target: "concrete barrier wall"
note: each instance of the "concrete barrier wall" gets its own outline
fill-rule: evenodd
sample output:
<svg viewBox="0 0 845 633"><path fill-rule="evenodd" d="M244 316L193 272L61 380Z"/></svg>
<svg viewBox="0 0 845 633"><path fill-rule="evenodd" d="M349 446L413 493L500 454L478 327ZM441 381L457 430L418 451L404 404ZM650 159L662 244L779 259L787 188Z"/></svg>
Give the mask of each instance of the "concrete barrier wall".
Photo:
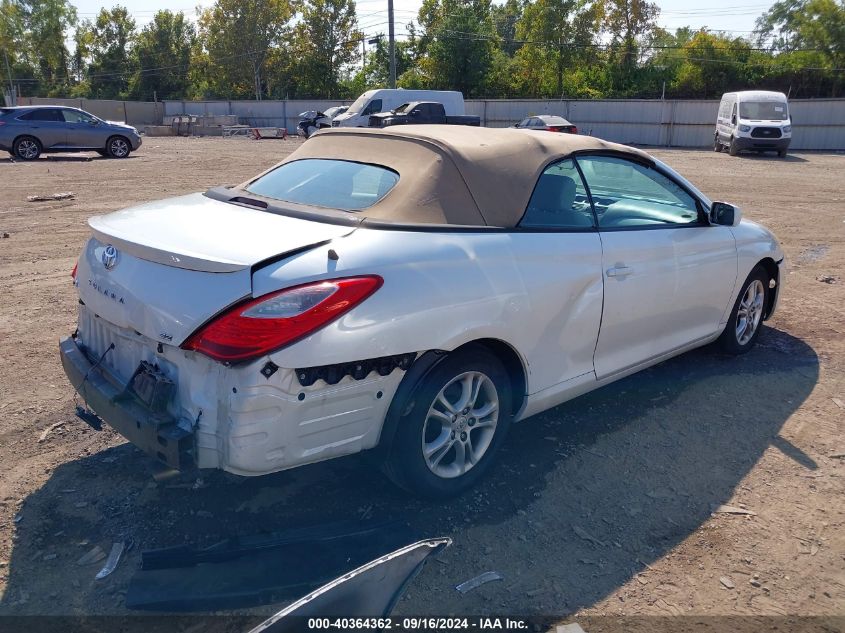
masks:
<svg viewBox="0 0 845 633"><path fill-rule="evenodd" d="M620 143L672 147L710 147L712 143L718 100L550 100L509 99L505 100L467 100L466 113L481 116L482 125L493 127L506 127L532 114L555 114L565 117L578 127L581 132ZM123 121L133 125L161 125L164 116L184 114L207 115L236 115L241 123L253 126L286 128L290 133L295 132L300 113L309 110L324 110L332 106L352 103L338 100L188 101L140 102L75 99L20 98L19 104L63 104L87 110L105 119ZM828 150L845 150L845 99L791 100L794 129L791 147L795 149Z"/></svg>

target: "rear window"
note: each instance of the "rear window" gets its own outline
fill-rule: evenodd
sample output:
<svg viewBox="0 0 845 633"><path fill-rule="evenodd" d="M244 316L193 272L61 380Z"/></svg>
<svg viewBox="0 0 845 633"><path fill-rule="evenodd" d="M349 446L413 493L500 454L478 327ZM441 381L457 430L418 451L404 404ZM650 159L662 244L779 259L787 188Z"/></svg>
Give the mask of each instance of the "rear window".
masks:
<svg viewBox="0 0 845 633"><path fill-rule="evenodd" d="M368 208L385 196L399 180L399 174L382 166L331 159L304 159L284 164L255 180L245 188L249 192L277 200L327 208L354 211Z"/></svg>

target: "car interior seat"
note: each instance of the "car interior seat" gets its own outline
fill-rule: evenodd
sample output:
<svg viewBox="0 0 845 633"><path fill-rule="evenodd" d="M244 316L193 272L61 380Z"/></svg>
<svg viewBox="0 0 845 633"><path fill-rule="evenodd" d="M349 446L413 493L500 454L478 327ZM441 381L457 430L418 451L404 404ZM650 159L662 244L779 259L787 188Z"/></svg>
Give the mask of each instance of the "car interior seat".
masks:
<svg viewBox="0 0 845 633"><path fill-rule="evenodd" d="M571 177L554 174L543 174L540 178L529 203L527 211L520 225L531 226L589 227L592 222L590 216L573 208L578 190L575 181Z"/></svg>

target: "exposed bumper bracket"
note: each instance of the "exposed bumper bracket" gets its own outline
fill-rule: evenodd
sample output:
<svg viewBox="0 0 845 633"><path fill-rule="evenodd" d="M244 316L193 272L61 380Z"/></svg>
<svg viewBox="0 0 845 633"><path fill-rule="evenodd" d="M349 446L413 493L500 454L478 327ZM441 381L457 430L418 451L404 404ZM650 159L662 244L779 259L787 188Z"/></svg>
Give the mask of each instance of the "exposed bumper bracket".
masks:
<svg viewBox="0 0 845 633"><path fill-rule="evenodd" d="M154 412L136 397L107 378L102 367L95 367L73 338L67 337L60 341L60 356L64 370L71 383L88 406L96 413L96 417L106 423L135 445L170 467L182 470L193 465L192 453L193 445L192 433L178 426L173 416ZM92 424L90 420L83 417L87 424Z"/></svg>

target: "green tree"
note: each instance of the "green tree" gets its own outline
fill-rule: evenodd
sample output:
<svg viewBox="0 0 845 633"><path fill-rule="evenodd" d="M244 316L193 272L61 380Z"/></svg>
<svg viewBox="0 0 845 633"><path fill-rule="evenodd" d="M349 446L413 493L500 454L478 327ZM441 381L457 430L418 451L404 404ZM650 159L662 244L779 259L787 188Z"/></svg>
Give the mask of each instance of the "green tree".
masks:
<svg viewBox="0 0 845 633"><path fill-rule="evenodd" d="M138 69L132 81L131 94L134 99L151 100L155 96L159 99L170 99L185 98L189 88L189 73L192 51L196 38L195 29L182 12L174 13L168 10L161 10L156 13L152 21L138 35L133 52Z"/></svg>
<svg viewBox="0 0 845 633"><path fill-rule="evenodd" d="M526 42L517 54L515 81L521 93L527 92L533 96L560 96L564 94L565 75L596 61L595 56L595 45L603 6L598 2L590 3L585 0L536 0L527 5L517 26L517 37Z"/></svg>
<svg viewBox="0 0 845 633"><path fill-rule="evenodd" d="M491 6L492 19L497 33L499 37L501 49L508 57L513 57L522 45L517 40L517 26L521 19L528 0L507 0L503 4Z"/></svg>
<svg viewBox="0 0 845 633"><path fill-rule="evenodd" d="M485 92L497 47L498 37L491 16L491 0L424 0L418 15L418 21L422 30L419 41L419 76L414 78L434 89L450 89L462 91L465 97L482 96Z"/></svg>
<svg viewBox="0 0 845 633"><path fill-rule="evenodd" d="M753 87L759 79L762 68L758 66L755 73L750 42L740 38L731 38L710 33L703 30L695 33L691 39L678 51L671 51L683 61L675 68L675 76L671 85L674 96L690 98L715 98L728 91Z"/></svg>
<svg viewBox="0 0 845 633"><path fill-rule="evenodd" d="M35 70L33 66L26 61L20 50L20 43L24 41L25 25L23 13L19 4L10 0L0 0L0 84L6 90L11 77L34 79Z"/></svg>
<svg viewBox="0 0 845 633"><path fill-rule="evenodd" d="M353 61L360 57L359 51L363 33L358 30L354 0L304 0L301 17L294 29L294 44L298 94L321 98L329 98L338 95L340 80Z"/></svg>
<svg viewBox="0 0 845 633"><path fill-rule="evenodd" d="M76 10L68 0L25 0L19 3L26 29L23 37L18 44L23 57L36 71L39 82L36 89L39 93L50 95L60 94L66 90L70 81L69 72L70 55L65 43L65 32L76 23L77 17Z"/></svg>
<svg viewBox="0 0 845 633"><path fill-rule="evenodd" d="M93 23L87 19L74 36L78 45L82 44L85 59L74 60L74 66L86 63L86 79L91 97L104 99L123 98L127 96L129 84L135 70L135 66L132 49L136 35L135 22L125 7L116 6L109 10L102 8Z"/></svg>
<svg viewBox="0 0 845 633"><path fill-rule="evenodd" d="M777 59L787 67L802 64L806 66L819 66L830 70L822 76L830 87L830 96L841 95L843 74L841 69L845 67L845 0L782 0L777 2L762 16L757 20L757 37L760 44L768 44L777 55Z"/></svg>
<svg viewBox="0 0 845 633"><path fill-rule="evenodd" d="M269 59L274 49L282 45L289 30L288 23L295 12L290 0L217 0L213 6L201 12L199 18L199 33L207 58L207 90L218 96L233 98L251 98L260 99L267 94L266 85Z"/></svg>
<svg viewBox="0 0 845 633"><path fill-rule="evenodd" d="M603 30L610 36L610 51L609 58L613 83L618 90L636 89L637 78L635 73L640 60L640 44L643 39L647 39L656 27L656 19L659 14L659 7L654 3L650 3L645 0L606 0Z"/></svg>

